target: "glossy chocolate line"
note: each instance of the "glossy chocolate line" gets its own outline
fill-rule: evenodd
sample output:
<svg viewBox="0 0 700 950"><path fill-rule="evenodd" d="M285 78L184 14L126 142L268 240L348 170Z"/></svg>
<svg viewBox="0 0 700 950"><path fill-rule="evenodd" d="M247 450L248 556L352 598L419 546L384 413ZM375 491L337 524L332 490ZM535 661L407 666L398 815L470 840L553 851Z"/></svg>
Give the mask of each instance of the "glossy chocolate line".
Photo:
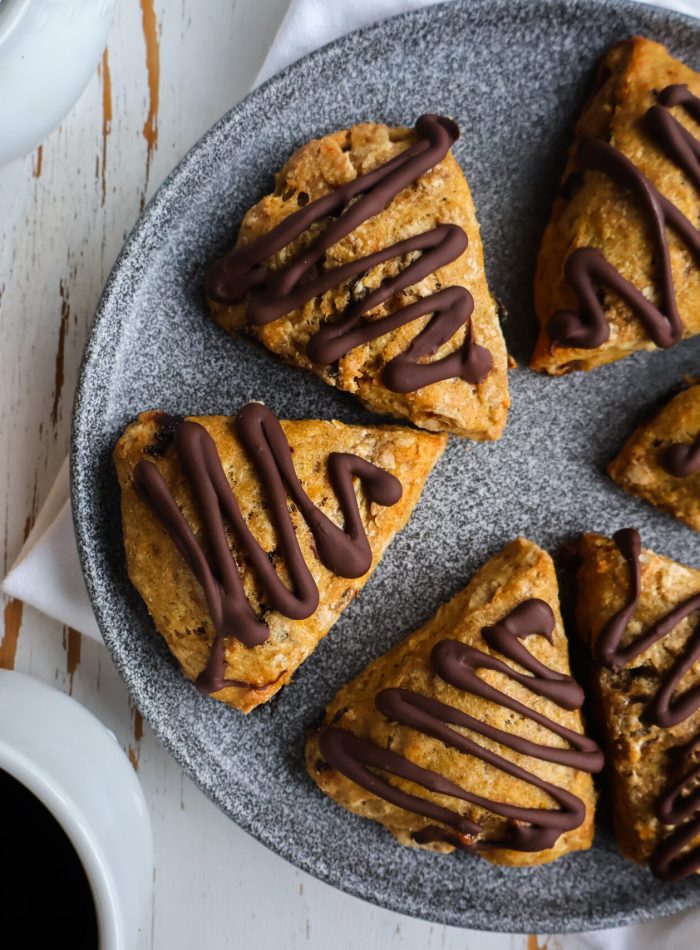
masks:
<svg viewBox="0 0 700 950"><path fill-rule="evenodd" d="M520 641L534 632L538 632L551 643L555 624L554 614L548 604L538 599L531 599L522 603L496 625L484 628L482 634L488 645L532 673L534 677L528 677L509 668L493 657L489 658L490 668L481 657L481 668L489 668L500 671L540 695L549 698L562 708L572 710L580 708L584 701L584 692L571 676L555 671L538 661ZM479 680L479 689L492 689ZM477 685L471 680L471 687ZM487 696L486 691L481 694Z"/></svg>
<svg viewBox="0 0 700 950"><path fill-rule="evenodd" d="M388 260L418 253L417 257L363 299L346 307L337 323L323 325L309 340L307 352L311 361L327 367L352 350L430 313L432 318L407 349L384 367L382 378L388 388L397 392L410 392L434 382L456 377L477 385L487 376L493 363L490 352L474 343L471 322L474 302L470 293L463 287L448 287L380 319L366 320L365 315L397 293L417 283L465 253L468 237L458 225L443 224L365 257L310 277L327 250L370 218L382 212L399 192L441 162L460 133L455 123L441 116L424 115L415 123L419 141L372 172L366 173L297 211L272 230L248 244L235 248L213 265L206 278L205 291L212 300L228 305L246 302L246 321L253 326L262 326L300 308L311 299ZM265 262L313 225L331 216L330 220L317 238L285 267L271 272ZM460 350L432 363L418 363L421 358L431 356L465 324L468 332Z"/></svg>
<svg viewBox="0 0 700 950"><path fill-rule="evenodd" d="M620 646L622 638L639 604L641 596L640 536L634 529L625 529L614 534L613 539L628 565L631 581L631 591L626 605L609 620L599 635L594 647L595 658L603 665L615 671L621 670L656 643L670 634L681 622L700 610L700 593L688 597L624 647ZM657 876L670 881L676 881L700 869L700 847L681 857L681 853L700 830L700 791L690 796L682 795L689 783L700 776L700 765L667 790L657 804L657 817L666 825L676 825L694 815L698 817L678 828L657 846L650 859L650 867ZM688 689L678 699L674 698L676 690L684 676L700 658L700 623L685 643L684 649L663 678L656 692L644 711L645 718L661 728L669 729L683 722L700 708L700 684ZM700 748L700 735L683 750L688 755L695 755Z"/></svg>
<svg viewBox="0 0 700 950"><path fill-rule="evenodd" d="M621 640L638 606L641 595L641 537L635 529L621 529L614 534L612 539L625 561L629 570L630 588L627 603L608 620L597 637L594 647L594 654L597 661L612 670L619 671L637 654L633 644L625 648L620 647Z"/></svg>
<svg viewBox="0 0 700 950"><path fill-rule="evenodd" d="M604 173L620 186L630 191L647 216L652 233L653 257L657 267L660 303L656 305L614 268L598 249L590 247L578 248L568 258L564 266L565 278L580 300L580 310L559 310L550 317L547 329L553 351L557 347L596 349L609 339L610 328L604 307L596 292L598 287L607 287L623 300L637 317L656 346L666 348L676 345L683 338L683 324L677 305L666 228L671 227L700 263L700 233L678 208L665 198L631 161L612 145L597 139L585 139L578 157L583 168ZM668 86L658 97L658 103L650 108L645 117L647 130L657 144L689 177L700 189L700 143L666 110L678 104L700 122L700 101L684 86Z"/></svg>
<svg viewBox="0 0 700 950"><path fill-rule="evenodd" d="M224 645L224 638L216 634L212 645L211 652L206 666L196 680L196 685L201 692L207 695L217 692L222 689L231 687L249 690L255 692L260 692L276 685L286 674L288 670L282 670L280 674L271 681L260 684L224 677L226 663Z"/></svg>
<svg viewBox="0 0 700 950"><path fill-rule="evenodd" d="M700 870L700 847L695 847L688 851L684 851L700 833L700 813L695 818L680 825L658 844L649 860L650 869L659 878L675 884Z"/></svg>
<svg viewBox="0 0 700 950"><path fill-rule="evenodd" d="M662 467L671 475L676 478L685 478L700 472L700 436L692 443L676 443L668 447L664 452L661 459Z"/></svg>
<svg viewBox="0 0 700 950"><path fill-rule="evenodd" d="M693 95L686 85L675 84L665 88L658 96L658 104L653 105L646 113L645 120L648 131L667 154L688 176L696 187L700 190L700 143L668 110L676 105L682 107L700 125L700 99Z"/></svg>
<svg viewBox="0 0 700 950"><path fill-rule="evenodd" d="M267 625L258 618L247 597L227 533L225 519L231 527L237 545L249 563L262 588L267 605L292 619L305 619L318 607L318 590L300 548L286 499L290 496L312 533L318 560L337 575L349 578L362 577L371 567L372 554L359 510L352 479L360 479L368 502L390 507L400 499L402 490L399 480L361 457L345 453L328 454L328 476L344 519L344 528L338 527L311 502L296 474L288 442L276 416L262 404L251 403L242 408L235 420L237 437L253 463L265 492L277 538L277 545L289 573L291 588L283 584L268 554L251 533L226 476L214 441L203 425L185 420L176 427L174 445L182 468L190 484L210 552L208 556L173 497L168 484L155 463L142 458L133 473L138 494L160 520L204 591L216 634L207 666L196 682L207 693L241 682L224 679L224 637L236 637L248 648L264 643L270 635Z"/></svg>
<svg viewBox="0 0 700 950"><path fill-rule="evenodd" d="M695 764L679 781L671 785L657 803L656 813L659 820L665 825L678 827L658 845L650 859L650 866L657 876L672 882L676 882L700 870L700 844L683 853L700 833L700 788L697 784L700 779L700 764ZM687 745L679 750L683 757L697 760L700 749L700 736L697 736Z"/></svg>
<svg viewBox="0 0 700 950"><path fill-rule="evenodd" d="M658 802L656 808L656 813L659 820L668 825L675 825L688 818L692 817L700 808L700 787L695 787L691 794L686 794L686 788L700 778L700 764L695 764L690 771L686 772L678 782L670 786ZM684 760L693 758L697 761L700 750L700 736L696 736L690 743L678 750Z"/></svg>
<svg viewBox="0 0 700 950"><path fill-rule="evenodd" d="M519 641L537 632L551 641L555 622L552 611L545 602L533 599L523 603L497 624L483 629L484 640L494 649L525 668L531 675L514 670L497 658L449 638L438 642L431 653L431 665L435 674L458 689L507 708L535 722L569 743L570 748L539 744L489 725L451 706L404 688L383 688L375 698L375 708L388 719L418 731L540 789L550 796L559 807L553 809L527 808L495 801L465 790L439 774L341 728L330 727L322 731L319 740L320 753L331 766L362 787L397 806L434 821L442 822L442 826L429 825L414 836L418 843L445 841L466 850L506 846L514 850L539 851L552 847L561 834L579 826L585 818L585 806L577 796L549 782L449 727L453 725L470 730L518 753L589 772L602 769L603 755L593 741L559 724L486 683L475 672L485 668L505 674L535 694L547 697L565 709L580 707L584 695L570 677L544 666ZM401 790L370 769L379 770L410 781L430 791L460 799L511 820L512 825L503 839L478 842L482 827L460 813Z"/></svg>
<svg viewBox="0 0 700 950"><path fill-rule="evenodd" d="M631 577L631 593L627 604L609 620L599 635L595 645L595 656L599 663L615 671L621 670L656 643L670 634L681 622L700 610L700 593L690 596L658 620L645 632L641 634L624 647L620 646L623 635L639 604L641 593L641 570L640 563L641 541L638 533L631 528L615 534L613 539L628 563ZM700 707L700 685L688 690L679 699L673 700L677 685L700 656L700 624L690 637L683 651L663 678L655 696L647 706L646 715L650 721L663 728L670 728L685 720Z"/></svg>

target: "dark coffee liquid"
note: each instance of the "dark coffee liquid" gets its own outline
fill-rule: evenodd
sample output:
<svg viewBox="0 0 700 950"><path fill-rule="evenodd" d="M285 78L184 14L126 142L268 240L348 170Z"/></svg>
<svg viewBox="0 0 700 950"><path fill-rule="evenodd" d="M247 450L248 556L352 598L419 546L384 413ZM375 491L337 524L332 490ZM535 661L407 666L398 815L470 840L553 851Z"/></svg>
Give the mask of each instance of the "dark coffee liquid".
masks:
<svg viewBox="0 0 700 950"><path fill-rule="evenodd" d="M22 950L26 948L44 946L62 950L96 950L98 943L96 912L88 880L77 854L65 832L46 808L29 790L7 773L0 769L0 920L1 924L0 945L7 950Z"/></svg>

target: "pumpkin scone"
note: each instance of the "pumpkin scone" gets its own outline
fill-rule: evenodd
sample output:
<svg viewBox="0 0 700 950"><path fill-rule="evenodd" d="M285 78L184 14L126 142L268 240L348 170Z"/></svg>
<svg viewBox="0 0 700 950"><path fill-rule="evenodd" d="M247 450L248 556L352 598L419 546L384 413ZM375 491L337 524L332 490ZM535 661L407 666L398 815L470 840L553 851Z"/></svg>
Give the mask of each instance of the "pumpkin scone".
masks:
<svg viewBox="0 0 700 950"><path fill-rule="evenodd" d="M366 122L310 142L298 150L276 176L276 190L252 207L243 219L235 249L213 264L206 277L205 289L215 321L229 333L245 333L289 364L311 371L331 386L354 394L372 411L404 418L425 429L446 431L477 440L498 439L504 428L509 405L506 350L494 301L487 286L479 228L467 182L450 149L460 132L453 120L426 114L411 129Z"/></svg>
<svg viewBox="0 0 700 950"><path fill-rule="evenodd" d="M261 403L248 403L235 417L215 416L175 419L159 412L143 412L118 440L114 455L122 496L123 532L129 576L145 602L155 624L188 677L204 692L245 712L269 700L288 681L369 578L394 534L406 524L430 471L444 449L447 438L398 427L359 427L332 421L281 421Z"/></svg>
<svg viewBox="0 0 700 950"><path fill-rule="evenodd" d="M463 849L502 865L531 865L549 862L569 852L589 848L593 837L595 798L591 774L603 766L602 752L584 733L580 709L584 695L570 675L567 641L560 617L557 582L551 558L534 543L519 538L481 568L468 585L423 626L344 687L328 706L322 726L308 738L306 756L309 773L325 793L351 812L383 823L402 844L442 852Z"/></svg>
<svg viewBox="0 0 700 950"><path fill-rule="evenodd" d="M700 195L700 74L672 57L662 45L637 36L610 49L600 65L595 90L579 121L560 190L540 246L535 285L536 312L542 328L532 362L533 369L559 375L575 370L589 370L639 351L670 347L700 332L700 233L697 229Z"/></svg>
<svg viewBox="0 0 700 950"><path fill-rule="evenodd" d="M624 489L669 512L696 530L700 531L700 383L679 393L649 422L640 426L630 438L620 453L608 466L609 473Z"/></svg>
<svg viewBox="0 0 700 950"><path fill-rule="evenodd" d="M633 861L647 863L662 880L677 881L700 871L700 571L680 564L642 548L638 532L626 528L610 538L592 534L583 536L581 547L582 565L579 572L578 624L580 633L592 649L596 698L607 746L607 757L611 772L615 824L620 850Z"/></svg>

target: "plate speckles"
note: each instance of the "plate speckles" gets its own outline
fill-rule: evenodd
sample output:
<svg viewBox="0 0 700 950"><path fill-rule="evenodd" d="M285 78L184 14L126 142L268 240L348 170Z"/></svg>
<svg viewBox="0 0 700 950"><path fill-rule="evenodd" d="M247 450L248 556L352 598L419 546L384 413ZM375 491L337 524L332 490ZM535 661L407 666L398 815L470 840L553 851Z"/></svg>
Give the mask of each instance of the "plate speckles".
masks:
<svg viewBox="0 0 700 950"><path fill-rule="evenodd" d="M323 797L303 771L303 731L340 686L434 611L498 548L520 533L551 549L585 529L610 532L625 524L640 527L646 545L680 560L700 565L698 537L674 520L623 494L604 473L604 465L620 447L642 410L698 366L700 338L663 353L641 354L593 373L548 380L523 369L511 374L513 409L505 437L493 446L452 441L409 525L393 544L371 582L279 697L247 718L202 696L183 679L126 577L111 449L123 426L141 410L232 413L248 399L263 399L281 416L369 421L358 403L222 334L206 317L200 282L205 264L232 241L244 210L270 187L273 174L295 147L312 137L366 118L408 124L426 110L454 115L463 129L456 151L472 188L482 227L490 285L507 307L506 337L511 352L524 363L536 339L531 287L538 239L544 225L575 119L599 56L613 42L639 31L667 43L674 54L700 68L700 25L686 18L634 4L588 0L467 0L402 16L331 44L272 79L224 117L181 163L157 194L126 244L105 289L84 360L75 408L72 465L73 501L79 546L94 609L112 655L143 713L171 752L214 801L247 830L294 864L345 890L398 911L451 924L504 931L575 931L668 914L700 902L700 879L667 887L616 854L603 809L595 849L538 869L499 869L467 856L440 857L401 849L383 829L348 814Z"/></svg>

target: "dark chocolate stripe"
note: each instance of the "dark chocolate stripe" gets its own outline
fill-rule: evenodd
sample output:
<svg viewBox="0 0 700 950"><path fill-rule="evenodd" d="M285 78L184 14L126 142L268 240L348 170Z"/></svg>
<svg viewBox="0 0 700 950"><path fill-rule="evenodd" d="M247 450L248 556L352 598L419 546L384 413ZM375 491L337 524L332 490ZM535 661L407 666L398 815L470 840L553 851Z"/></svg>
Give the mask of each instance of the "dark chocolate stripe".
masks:
<svg viewBox="0 0 700 950"><path fill-rule="evenodd" d="M658 845L650 859L650 867L657 876L672 882L679 881L700 870L700 845L687 849L700 834L700 768L700 764L694 764L679 781L671 785L657 803L656 813L659 820L665 825L677 827ZM684 758L696 760L700 749L700 735L680 750Z"/></svg>
<svg viewBox="0 0 700 950"><path fill-rule="evenodd" d="M691 817L700 810L700 787L695 785L697 779L700 778L700 764L695 764L691 770L686 772L679 781L670 786L659 800L656 807L656 813L659 820L668 825L675 825ZM696 736L690 743L678 750L683 760L690 759L697 759L700 752L700 736ZM695 784L694 790L690 794L686 794L686 787Z"/></svg>
<svg viewBox="0 0 700 950"><path fill-rule="evenodd" d="M580 310L559 310L551 316L547 328L553 351L557 347L596 349L609 339L610 329L604 306L595 290L600 287L607 287L623 300L637 317L656 346L664 349L676 344L683 338L683 324L677 305L666 228L670 227L700 262L700 233L675 205L668 201L629 159L613 146L597 139L587 139L582 144L579 157L583 168L604 173L620 186L629 190L646 214L651 232L654 259L658 272L658 291L660 300L657 306L615 269L595 247L578 248L567 258L564 268L565 278L580 300ZM696 186L700 188L700 143L666 110L678 104L700 122L700 100L684 86L668 86L658 97L659 102L648 110L644 120L649 133L660 148L685 172Z"/></svg>
<svg viewBox="0 0 700 950"><path fill-rule="evenodd" d="M688 176L696 187L700 190L700 143L668 110L675 106L681 106L698 123L700 123L700 99L693 95L686 85L675 84L667 87L658 95L658 104L653 105L646 113L645 120L648 131L657 143L667 154Z"/></svg>
<svg viewBox="0 0 700 950"><path fill-rule="evenodd" d="M628 603L607 622L595 643L595 656L599 663L618 672L668 635L684 620L700 609L700 593L689 597L658 620L648 629L622 648L621 640L639 604L641 593L641 569L640 562L641 542L638 532L633 529L625 529L613 535L613 539L628 564L631 580L631 591ZM674 700L676 687L684 675L700 656L700 625L688 640L683 653L666 673L654 697L647 706L646 715L654 723L663 728L669 728L683 721L700 707L700 684L684 693L681 698Z"/></svg>
<svg viewBox="0 0 700 950"><path fill-rule="evenodd" d="M443 224L365 257L310 277L327 250L370 218L382 212L399 192L441 162L460 133L455 123L441 116L424 115L415 123L419 141L382 166L353 180L289 216L278 226L249 244L235 248L214 264L206 277L205 288L210 299L229 305L246 302L246 319L251 326L261 326L300 308L311 299L388 260L420 252L419 256L361 300L345 308L338 322L322 326L309 340L307 354L315 364L330 365L357 347L430 313L434 315L408 348L384 367L382 379L386 386L396 392L410 392L437 381L458 377L477 385L487 376L493 363L489 350L474 344L471 323L474 299L464 287L448 287L380 319L366 320L365 315L396 294L459 257L467 249L467 236L457 224ZM299 237L309 227L332 216L317 238L284 268L271 272L264 262ZM454 353L429 364L417 362L432 355L466 324L467 334L463 346Z"/></svg>
<svg viewBox="0 0 700 950"><path fill-rule="evenodd" d="M514 850L539 851L552 847L560 835L579 826L585 818L585 806L577 796L549 782L449 727L453 725L470 730L518 753L589 772L602 769L603 755L592 740L563 726L489 685L476 674L477 669L488 669L505 674L537 695L547 697L565 709L579 708L584 697L572 678L543 665L518 641L537 632L551 641L555 621L550 607L541 600L526 601L496 625L482 630L487 644L531 672L532 676L513 669L497 658L454 640L440 640L430 654L433 672L456 688L507 708L535 722L568 742L569 748L539 744L489 725L451 706L404 688L386 688L375 696L375 708L387 718L432 737L503 772L545 791L559 807L551 809L527 808L489 799L464 789L440 775L339 727L324 729L319 738L320 753L331 766L362 787L393 804L447 826L427 826L415 835L416 842L446 841L461 848L507 847ZM477 841L482 827L458 812L401 790L371 770L375 769L408 780L428 790L456 798L511 820L509 834L500 840Z"/></svg>
<svg viewBox="0 0 700 950"><path fill-rule="evenodd" d="M594 650L596 660L603 665L615 671L622 669L633 657L637 655L633 644L625 648L620 647L623 635L637 608L641 595L641 566L640 562L641 540L639 533L634 529L621 529L614 534L612 539L625 560L629 569L630 589L626 605L612 616L606 623L595 641Z"/></svg>
<svg viewBox="0 0 700 950"><path fill-rule="evenodd" d="M662 455L662 467L675 478L685 478L700 472L700 435L693 443L676 443L668 447Z"/></svg>
<svg viewBox="0 0 700 950"><path fill-rule="evenodd" d="M677 826L655 849L649 860L649 867L655 875L661 879L674 883L681 881L700 870L700 847L696 847L686 850L691 843L700 835L700 813L692 820Z"/></svg>
<svg viewBox="0 0 700 950"><path fill-rule="evenodd" d="M177 505L167 483L156 464L143 458L136 467L133 480L140 496L164 526L204 591L216 634L207 666L196 682L204 691L214 692L226 686L241 686L240 680L224 680L224 637L235 637L250 648L265 642L269 636L268 626L258 618L247 597L230 545L225 522L230 525L236 543L260 582L267 604L293 620L309 617L318 607L318 589L301 551L286 499L290 496L312 533L318 558L331 572L350 578L362 577L371 567L372 554L359 511L352 479L357 478L362 482L368 502L390 507L400 499L402 490L399 480L361 457L344 453L328 454L328 476L344 518L344 528L338 527L311 502L296 474L288 442L276 416L260 403L251 403L242 408L235 420L237 437L255 466L268 502L280 552L291 580L291 589L283 583L267 553L252 534L233 494L214 441L203 426L185 419L175 430L175 447L202 520L208 555Z"/></svg>
<svg viewBox="0 0 700 950"><path fill-rule="evenodd" d="M615 671L621 670L656 643L670 634L681 622L700 610L700 593L688 597L624 647L620 646L622 638L639 604L641 596L640 536L634 529L624 529L612 537L629 566L631 589L627 604L610 618L599 635L594 647L596 659L603 665ZM681 853L700 830L700 794L682 798L682 792L694 778L700 775L700 766L666 791L657 805L658 818L666 825L676 825L693 815L698 815L689 825L682 825L657 846L650 859L650 866L657 876L676 881L700 868L700 848L681 858ZM645 718L661 728L669 729L683 722L700 708L700 683L675 698L676 690L684 676L700 658L700 623L687 641L682 652L668 670L644 712ZM689 756L700 748L700 735L685 749Z"/></svg>

